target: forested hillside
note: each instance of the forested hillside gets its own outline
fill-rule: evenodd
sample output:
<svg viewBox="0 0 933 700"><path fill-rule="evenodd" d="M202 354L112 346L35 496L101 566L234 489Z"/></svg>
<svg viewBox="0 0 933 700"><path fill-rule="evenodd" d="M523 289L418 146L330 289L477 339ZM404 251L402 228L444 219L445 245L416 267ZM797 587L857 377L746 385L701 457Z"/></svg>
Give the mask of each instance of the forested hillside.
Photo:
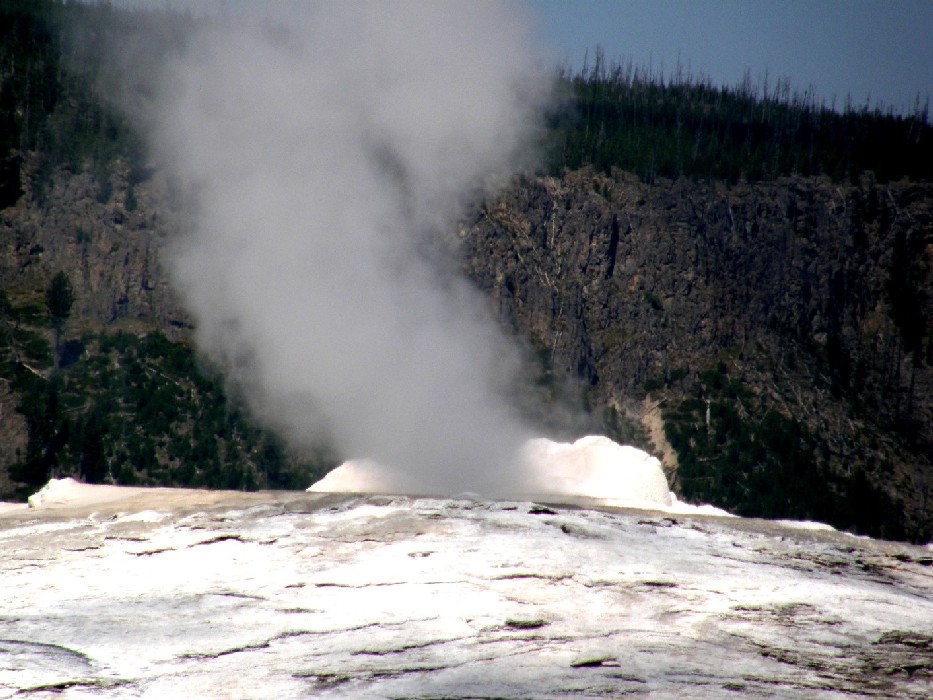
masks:
<svg viewBox="0 0 933 700"><path fill-rule="evenodd" d="M0 370L0 498L23 497L53 476L76 475L86 481L247 489L304 487L334 461L332 457L290 455L278 436L258 427L228 395L218 372L199 363L189 342L190 324L172 296L158 259L158 250L171 224L170 192L146 164L140 134L105 96L118 67L97 49L116 34L132 42L133 33L145 30L164 37L166 47L181 38L188 18L169 14L119 11L107 5L1 0L0 5L0 124ZM54 304L55 279L67 281L69 302Z"/></svg>
<svg viewBox="0 0 933 700"><path fill-rule="evenodd" d="M709 501L750 516L815 518L868 534L927 541L933 534L933 134L924 103L906 117L859 105L833 110L783 83L722 89L684 75L671 79L608 63L600 55L579 74L558 76L562 103L548 115L544 165L468 216L459 233L464 268L488 296L500 319L537 354L534 392L560 403L531 410L558 432L580 424L560 421L567 404L582 404L594 426L662 453L674 488L687 499ZM159 258L160 247L179 227L172 183L146 159L139 130L106 99L117 67L86 50L108 35L130 45L140 26L162 38L148 49L171 51L194 20L165 13L130 13L106 6L0 0L0 499L24 495L52 475L76 474L90 481L239 488L302 487L334 462L335 455L292 454L274 435L258 427L191 347L191 325L172 292ZM147 85L121 101L145 103Z"/></svg>
<svg viewBox="0 0 933 700"><path fill-rule="evenodd" d="M933 221L933 186L905 181L881 186L868 177L858 186L832 184L828 179L788 177L766 182L730 184L664 180L649 184L621 170L608 177L588 168L551 178L528 179L488 206L472 221L462 243L469 273L489 293L499 314L535 345L555 376L579 376L583 401L595 411L610 407L649 426L660 417L665 425L650 436L657 451L670 442L667 460L677 491L689 499L711 501L742 514L819 519L863 531L924 538L930 515L933 439L933 377L930 370L931 322L930 234Z"/></svg>
<svg viewBox="0 0 933 700"><path fill-rule="evenodd" d="M929 181L933 165L933 145L930 140L929 97L918 99L912 114L904 117L871 105L854 105L848 100L842 112L817 101L812 92L794 90L786 79L754 85L749 76L735 88L721 88L679 71L672 76L656 75L631 64L608 63L599 49L591 65L575 75L564 73L560 81L572 109L559 111L552 117L549 150L551 175L589 165L608 175L613 168L625 169L652 183L658 178L735 182L769 180L788 175L825 176L835 182L857 183L867 171L880 183L901 179Z"/></svg>

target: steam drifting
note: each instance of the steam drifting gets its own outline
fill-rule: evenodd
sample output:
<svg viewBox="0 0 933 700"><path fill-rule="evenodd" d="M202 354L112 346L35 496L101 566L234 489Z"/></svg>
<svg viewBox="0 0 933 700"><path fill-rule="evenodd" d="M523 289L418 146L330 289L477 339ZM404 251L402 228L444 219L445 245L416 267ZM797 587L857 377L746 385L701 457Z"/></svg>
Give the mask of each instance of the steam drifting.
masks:
<svg viewBox="0 0 933 700"><path fill-rule="evenodd" d="M300 446L326 434L346 457L369 457L392 467L397 489L426 493L515 490L518 471L506 469L529 434L501 394L516 365L516 354L489 319L482 301L444 258L440 241L451 232L465 204L525 161L526 145L545 91L523 25L508 6L485 3L372 3L329 3L290 10L285 24L230 17L212 19L164 69L154 138L155 150L193 200L190 229L170 253L173 278L197 324L200 349L229 369L258 415Z"/></svg>

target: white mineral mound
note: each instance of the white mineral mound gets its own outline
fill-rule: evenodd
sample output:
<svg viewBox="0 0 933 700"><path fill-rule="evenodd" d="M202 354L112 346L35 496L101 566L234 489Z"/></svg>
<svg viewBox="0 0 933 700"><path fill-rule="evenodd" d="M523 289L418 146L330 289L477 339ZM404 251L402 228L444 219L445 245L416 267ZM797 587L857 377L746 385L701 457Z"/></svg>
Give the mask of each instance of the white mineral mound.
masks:
<svg viewBox="0 0 933 700"><path fill-rule="evenodd" d="M636 447L620 445L604 436L586 436L572 443L557 442L544 438L528 440L518 452L513 466L514 476L509 487L485 495L499 498L631 507L679 513L730 515L720 509L709 506L696 506L679 502L671 492L658 459ZM313 492L430 495L416 493L400 472L368 459L346 461L306 490ZM50 480L48 484L28 499L30 508L42 508L50 506L99 504L135 496L151 502L160 490L85 484L70 478ZM25 505L4 504L5 509L21 508Z"/></svg>
<svg viewBox="0 0 933 700"><path fill-rule="evenodd" d="M573 497L597 499L610 504L660 506L668 507L672 505L670 490L658 459L636 447L619 445L605 436L586 436L570 444L539 438L527 441L521 451L522 461L530 473L535 494L547 497Z"/></svg>
<svg viewBox="0 0 933 700"><path fill-rule="evenodd" d="M95 490L93 486L79 482L72 478L68 477L61 479L53 478L41 489L28 498L28 507L37 508L48 505L59 505L81 501L84 497Z"/></svg>
<svg viewBox="0 0 933 700"><path fill-rule="evenodd" d="M515 466L515 484L508 490L495 494L501 497L564 501L593 501L605 505L629 506L680 512L700 512L710 514L726 515L725 511L708 506L692 506L678 502L671 492L658 459L636 447L619 445L605 436L586 436L572 443L557 442L546 438L538 438L527 441L518 453ZM397 493L399 488L390 470L372 460L348 460L307 489L313 492Z"/></svg>
<svg viewBox="0 0 933 700"><path fill-rule="evenodd" d="M387 469L377 462L369 459L357 459L346 461L331 471L323 478L314 483L306 491L311 492L352 493L394 493L397 488Z"/></svg>

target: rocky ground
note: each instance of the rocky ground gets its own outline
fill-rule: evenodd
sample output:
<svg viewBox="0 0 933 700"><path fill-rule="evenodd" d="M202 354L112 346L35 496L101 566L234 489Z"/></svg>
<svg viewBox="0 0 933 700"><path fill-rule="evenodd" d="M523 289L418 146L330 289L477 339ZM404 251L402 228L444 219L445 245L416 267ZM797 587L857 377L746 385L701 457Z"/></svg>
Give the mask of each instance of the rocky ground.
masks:
<svg viewBox="0 0 933 700"><path fill-rule="evenodd" d="M181 697L248 698L597 698L649 694L653 697L927 698L933 690L933 549L853 537L814 525L512 502L274 492L242 493L82 486L74 500L0 509L0 698Z"/></svg>

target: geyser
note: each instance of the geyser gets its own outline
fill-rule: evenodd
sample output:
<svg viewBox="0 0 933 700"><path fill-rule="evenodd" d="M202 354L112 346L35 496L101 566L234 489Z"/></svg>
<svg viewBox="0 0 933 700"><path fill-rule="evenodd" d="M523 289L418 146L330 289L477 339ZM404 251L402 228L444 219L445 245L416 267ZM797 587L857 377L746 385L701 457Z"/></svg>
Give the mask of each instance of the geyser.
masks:
<svg viewBox="0 0 933 700"><path fill-rule="evenodd" d="M659 459L633 446L619 444L604 436L589 435L568 443L539 438L528 439L512 457L510 472L518 476L513 482L501 486L494 495L507 499L529 499L586 505L624 507L679 513L733 517L728 512L710 505L694 505L680 502L670 490ZM414 494L398 487L391 470L371 459L356 459L345 462L308 488L307 492L326 493L393 494ZM465 497L471 494L451 494Z"/></svg>
<svg viewBox="0 0 933 700"><path fill-rule="evenodd" d="M488 3L364 3L289 5L287 22L224 14L200 25L182 50L163 66L153 140L154 152L189 197L187 229L168 253L173 279L196 323L196 340L203 351L227 370L257 415L299 446L327 437L345 457L365 456L395 467L390 477L395 488L419 493L494 492L521 479L520 468L505 468L529 433L502 395L517 365L516 352L493 323L482 300L445 257L443 243L465 206L529 162L527 146L547 91L517 6Z"/></svg>
<svg viewBox="0 0 933 700"><path fill-rule="evenodd" d="M503 486L497 495L512 498L540 498L556 500L592 499L604 504L636 506L651 508L669 508L674 504L660 463L656 458L635 447L619 445L607 437L591 435L579 439L572 443L564 443L542 438L529 439L512 458L513 469L521 469L522 478L514 483ZM364 459L347 461L307 490L318 492L394 493L395 485L389 471L374 460Z"/></svg>

